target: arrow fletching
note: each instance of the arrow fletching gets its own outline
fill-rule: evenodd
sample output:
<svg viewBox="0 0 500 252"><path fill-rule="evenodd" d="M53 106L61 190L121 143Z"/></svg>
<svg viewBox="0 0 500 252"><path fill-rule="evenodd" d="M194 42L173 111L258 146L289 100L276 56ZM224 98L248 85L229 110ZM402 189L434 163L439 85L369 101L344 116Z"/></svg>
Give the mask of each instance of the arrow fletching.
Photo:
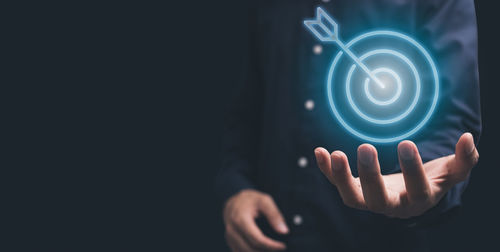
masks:
<svg viewBox="0 0 500 252"><path fill-rule="evenodd" d="M317 7L317 14L316 19L308 20L304 21L305 26L320 40L324 42L333 42L338 40L338 25L321 7Z"/></svg>

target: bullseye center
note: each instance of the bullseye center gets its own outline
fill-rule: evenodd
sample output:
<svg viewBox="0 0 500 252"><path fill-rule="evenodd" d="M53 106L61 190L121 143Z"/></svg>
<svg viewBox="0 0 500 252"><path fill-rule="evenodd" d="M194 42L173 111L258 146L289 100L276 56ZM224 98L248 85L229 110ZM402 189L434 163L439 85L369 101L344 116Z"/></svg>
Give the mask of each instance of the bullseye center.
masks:
<svg viewBox="0 0 500 252"><path fill-rule="evenodd" d="M382 88L369 78L366 78L364 88L365 93L369 100L375 104L383 106L388 105L393 103L400 97L402 90L402 84L399 75L395 73L392 69L386 68L377 68L371 72L384 84L384 87ZM373 83L375 85L369 85Z"/></svg>

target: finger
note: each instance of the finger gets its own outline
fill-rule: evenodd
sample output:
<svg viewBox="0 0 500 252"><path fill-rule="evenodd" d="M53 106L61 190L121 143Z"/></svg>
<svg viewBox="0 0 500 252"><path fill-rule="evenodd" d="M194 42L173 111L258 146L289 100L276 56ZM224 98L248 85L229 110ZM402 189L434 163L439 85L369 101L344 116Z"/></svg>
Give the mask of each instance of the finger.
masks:
<svg viewBox="0 0 500 252"><path fill-rule="evenodd" d="M376 149L372 145L364 144L358 148L358 171L364 199L368 208L372 211L380 213L384 212L388 205L388 198L387 193L381 172Z"/></svg>
<svg viewBox="0 0 500 252"><path fill-rule="evenodd" d="M465 180L471 170L477 163L479 158L479 154L475 146L474 141L472 134L468 133L464 133L460 138L456 145L455 154L454 165L452 166L456 175L457 181Z"/></svg>
<svg viewBox="0 0 500 252"><path fill-rule="evenodd" d="M431 188L423 166L423 164L416 145L410 141L402 141L398 146L398 156L400 164L404 179L409 201L415 203L427 202L430 198L431 192Z"/></svg>
<svg viewBox="0 0 500 252"><path fill-rule="evenodd" d="M317 148L316 148L314 152L315 152L316 159L318 166L324 175L329 179L332 184L336 184L335 183L331 178L332 178L330 154L329 153L326 149L319 147Z"/></svg>
<svg viewBox="0 0 500 252"><path fill-rule="evenodd" d="M332 184L336 186L343 201L348 206L360 209L367 209L360 189L356 184L352 176L347 157L342 151L334 151L331 155L323 148L316 148L315 153L319 168Z"/></svg>
<svg viewBox="0 0 500 252"><path fill-rule="evenodd" d="M254 251L250 246L240 235L233 227L229 226L226 229L226 238L228 245L233 252L250 252Z"/></svg>
<svg viewBox="0 0 500 252"><path fill-rule="evenodd" d="M264 196L259 203L259 208L265 216L268 221L275 231L281 234L286 234L290 231L289 230L280 211L279 210L274 201L270 196Z"/></svg>
<svg viewBox="0 0 500 252"><path fill-rule="evenodd" d="M336 186L345 204L351 207L362 209L366 209L366 207L362 193L360 187L356 185L350 169L347 156L343 152L339 151L336 151L331 154L331 167L330 180L332 180Z"/></svg>
<svg viewBox="0 0 500 252"><path fill-rule="evenodd" d="M265 236L256 224L254 218L246 218L237 226L239 232L244 238L251 247L255 249L264 250L285 250L286 248L285 243L277 241Z"/></svg>

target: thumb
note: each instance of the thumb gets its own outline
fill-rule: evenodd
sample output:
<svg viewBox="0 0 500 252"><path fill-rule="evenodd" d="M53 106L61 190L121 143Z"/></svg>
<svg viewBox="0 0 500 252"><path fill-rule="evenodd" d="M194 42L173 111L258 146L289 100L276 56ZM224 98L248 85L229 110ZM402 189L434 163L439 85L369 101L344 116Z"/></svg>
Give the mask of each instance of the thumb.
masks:
<svg viewBox="0 0 500 252"><path fill-rule="evenodd" d="M286 234L290 231L289 230L286 224L282 215L274 201L271 196L265 195L261 200L259 205L259 209L265 216L268 221L275 231L281 234Z"/></svg>
<svg viewBox="0 0 500 252"><path fill-rule="evenodd" d="M479 158L479 154L476 148L472 134L468 133L464 133L460 138L456 145L455 154L455 166L457 170L458 174L460 174L460 181L466 178L471 170L477 163Z"/></svg>

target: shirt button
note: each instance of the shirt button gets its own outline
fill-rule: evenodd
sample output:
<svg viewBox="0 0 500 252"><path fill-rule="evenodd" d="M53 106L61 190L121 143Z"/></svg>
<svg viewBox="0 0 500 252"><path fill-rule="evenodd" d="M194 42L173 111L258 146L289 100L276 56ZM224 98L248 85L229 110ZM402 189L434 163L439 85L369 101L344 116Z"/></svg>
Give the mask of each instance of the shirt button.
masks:
<svg viewBox="0 0 500 252"><path fill-rule="evenodd" d="M322 52L322 46L318 44L319 45L315 45L313 48L313 52L317 55L321 54Z"/></svg>
<svg viewBox="0 0 500 252"><path fill-rule="evenodd" d="M300 157L297 162L299 167L304 168L307 166L308 162L307 158L305 157Z"/></svg>
<svg viewBox="0 0 500 252"><path fill-rule="evenodd" d="M306 101L304 105L306 109L310 111L314 109L315 103L314 105L314 101L309 99L309 100Z"/></svg>
<svg viewBox="0 0 500 252"><path fill-rule="evenodd" d="M293 220L293 222L296 226L300 226L303 222L302 216L301 216L297 214L298 215L294 215Z"/></svg>

